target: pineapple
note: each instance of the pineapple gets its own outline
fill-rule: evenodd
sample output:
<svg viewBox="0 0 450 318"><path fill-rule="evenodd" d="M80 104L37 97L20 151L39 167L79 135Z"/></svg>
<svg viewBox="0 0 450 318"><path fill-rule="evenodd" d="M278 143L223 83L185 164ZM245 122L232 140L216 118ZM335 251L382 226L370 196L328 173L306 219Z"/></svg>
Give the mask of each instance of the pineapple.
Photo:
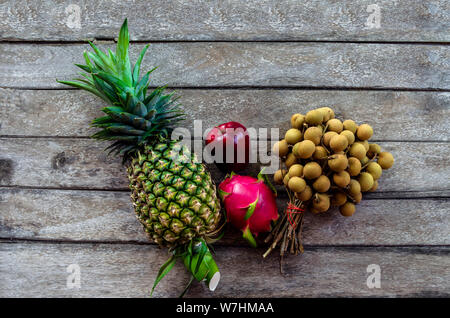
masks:
<svg viewBox="0 0 450 318"><path fill-rule="evenodd" d="M149 78L153 68L140 78L140 65L149 45L144 47L132 70L128 53L129 39L127 20L125 20L120 31L115 54L110 50L106 54L90 42L93 52L84 52L85 65L75 64L83 70L81 76L72 81L58 81L61 83L85 90L101 98L108 105L102 109L106 116L97 118L92 122L93 126L102 129L91 137L114 142L108 147L111 153L122 156L127 168L131 192L131 199L137 216L149 238L161 246L168 247L173 255L161 268L153 288L173 265L177 258L181 258L194 277L199 280L206 280L212 290L217 286L220 275L207 246L208 239L219 232L222 215L220 209L220 202L216 194L216 187L204 165L178 141L171 140L169 136L174 127L184 116L173 94L164 94L164 86L148 92Z"/></svg>

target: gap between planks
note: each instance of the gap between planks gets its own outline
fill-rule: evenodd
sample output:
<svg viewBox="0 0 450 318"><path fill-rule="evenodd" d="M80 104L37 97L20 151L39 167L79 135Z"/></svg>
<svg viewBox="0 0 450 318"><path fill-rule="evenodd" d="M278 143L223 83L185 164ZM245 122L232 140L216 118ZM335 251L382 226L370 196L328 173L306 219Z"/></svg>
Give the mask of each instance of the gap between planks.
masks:
<svg viewBox="0 0 450 318"><path fill-rule="evenodd" d="M446 199L450 198L450 190L443 190L439 191L388 191L384 192L382 191L370 193L369 192L365 193L364 200L425 200ZM61 187L29 186L7 185L0 185L0 191L3 189L26 190L37 190L60 191L74 191L101 192L124 193L128 193L131 191L127 188L117 188L113 189L107 188L83 187ZM280 198L287 198L286 194L283 190L277 189Z"/></svg>
<svg viewBox="0 0 450 318"><path fill-rule="evenodd" d="M169 90L243 90L298 90L311 91L315 90L324 91L375 91L398 92L450 92L450 89L436 88L419 88L397 87L355 87L333 86L302 86L296 85L278 86L274 85L268 86L240 85L232 86L224 86L218 85L216 86L165 86ZM0 89L28 90L43 91L50 90L52 91L79 90L75 88L51 87L6 86L2 85ZM160 86L149 86L148 89L155 89Z"/></svg>
<svg viewBox="0 0 450 318"><path fill-rule="evenodd" d="M450 245L443 244L439 245L417 244L388 245L384 244L377 245L375 244L371 245L365 244L355 244L341 245L337 244L323 245L304 244L305 252L308 250L312 251L323 250L328 250L332 249L357 251L378 250L392 251L406 249L414 251L422 251L425 249L435 250L436 252L441 251L450 254ZM51 239L16 238L0 237L0 244L18 244L22 243L51 244L94 245L98 244L111 245L145 245L159 247L157 244L150 241L146 242L134 241L117 241L95 240L73 240ZM251 248L244 241L242 245L234 245L224 244L219 242L212 244L216 247L227 248L235 248L246 249ZM266 248L266 246L260 246L257 248L262 250Z"/></svg>

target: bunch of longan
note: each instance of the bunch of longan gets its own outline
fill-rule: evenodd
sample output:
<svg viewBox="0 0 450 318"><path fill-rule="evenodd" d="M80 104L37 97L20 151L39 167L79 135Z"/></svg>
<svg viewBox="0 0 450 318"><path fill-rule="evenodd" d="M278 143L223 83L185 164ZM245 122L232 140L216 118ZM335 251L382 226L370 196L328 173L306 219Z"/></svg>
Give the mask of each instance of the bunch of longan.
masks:
<svg viewBox="0 0 450 318"><path fill-rule="evenodd" d="M278 184L284 184L301 204L308 207L314 213L326 212L333 206L339 207L340 213L344 216L352 216L355 211L355 205L362 200L362 192L375 191L378 186L378 180L382 174L382 170L391 168L395 160L390 152L382 152L379 144L367 142L373 136L373 128L367 124L358 125L352 120L342 121L336 118L333 110L327 106L309 111L306 115L294 114L291 118L291 128L286 132L285 137L274 145L273 151L280 156L285 166L274 174L274 181Z"/></svg>

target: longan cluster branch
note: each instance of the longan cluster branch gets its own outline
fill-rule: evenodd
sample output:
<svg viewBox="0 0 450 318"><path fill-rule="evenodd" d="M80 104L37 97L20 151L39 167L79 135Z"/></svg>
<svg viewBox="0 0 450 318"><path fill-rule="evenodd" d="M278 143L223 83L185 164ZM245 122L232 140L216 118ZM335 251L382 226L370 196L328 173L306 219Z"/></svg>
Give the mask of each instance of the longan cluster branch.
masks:
<svg viewBox="0 0 450 318"><path fill-rule="evenodd" d="M290 204L306 209L315 214L327 212L332 207L339 207L340 214L347 217L354 214L356 209L355 205L362 201L362 192L371 192L376 190L383 170L389 169L394 164L394 159L391 153L381 151L381 147L375 143L368 143L373 134L373 128L367 124L358 125L352 120L342 121L336 118L333 110L327 106L309 111L306 115L294 114L291 118L291 128L286 132L285 137L274 145L273 152L281 157L281 169L274 174L274 182L285 186L290 199ZM280 224L274 228L297 232L301 235L301 222L290 224ZM283 236L278 231L276 236L272 232L269 237L275 238L265 256L277 245L276 238ZM297 244L298 248L294 250L295 254L303 251L301 244ZM285 223L288 218L284 217L280 221ZM279 254L283 255L288 249L282 250Z"/></svg>

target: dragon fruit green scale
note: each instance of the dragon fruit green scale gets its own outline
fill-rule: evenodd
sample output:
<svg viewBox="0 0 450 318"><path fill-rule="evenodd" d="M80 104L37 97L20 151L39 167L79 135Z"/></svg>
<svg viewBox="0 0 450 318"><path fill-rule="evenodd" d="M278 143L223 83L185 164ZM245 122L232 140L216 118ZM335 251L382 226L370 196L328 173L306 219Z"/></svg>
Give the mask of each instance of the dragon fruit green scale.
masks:
<svg viewBox="0 0 450 318"><path fill-rule="evenodd" d="M278 213L274 194L270 188L265 184L263 179L260 174L257 179L252 177L234 174L230 174L219 186L219 193L224 204L228 221L243 232L243 236L252 246L256 246L255 238L259 233L271 231L271 222L278 220Z"/></svg>

